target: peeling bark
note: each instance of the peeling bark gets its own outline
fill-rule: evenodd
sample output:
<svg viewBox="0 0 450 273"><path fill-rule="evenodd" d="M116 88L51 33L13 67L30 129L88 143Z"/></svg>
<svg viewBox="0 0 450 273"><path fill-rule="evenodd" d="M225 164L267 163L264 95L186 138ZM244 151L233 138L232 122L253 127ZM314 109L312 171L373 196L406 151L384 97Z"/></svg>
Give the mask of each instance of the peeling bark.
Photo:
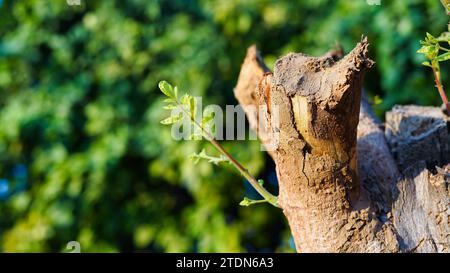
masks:
<svg viewBox="0 0 450 273"><path fill-rule="evenodd" d="M312 57L299 53L292 53L277 60L273 74L268 71L255 47L248 50L234 94L246 112L251 127L255 129L264 145L277 141L276 149L269 152L275 162L279 185L279 204L288 220L298 252L403 252L407 247L392 222L392 207L396 182L402 177L389 150L383 130L371 111L370 107L364 99L361 105L361 89L364 72L374 64L368 57L368 43L365 37L348 55L342 57L340 51L331 51L321 57ZM265 106L265 111L255 113L245 109L249 106Z"/></svg>

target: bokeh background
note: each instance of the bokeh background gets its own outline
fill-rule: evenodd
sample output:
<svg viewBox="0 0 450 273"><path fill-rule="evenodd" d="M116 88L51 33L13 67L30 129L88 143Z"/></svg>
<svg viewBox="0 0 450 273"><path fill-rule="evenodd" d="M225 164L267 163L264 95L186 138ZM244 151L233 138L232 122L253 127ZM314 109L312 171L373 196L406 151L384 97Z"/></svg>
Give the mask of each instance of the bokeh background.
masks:
<svg viewBox="0 0 450 273"><path fill-rule="evenodd" d="M294 248L288 227L280 211L268 205L241 207L237 204L245 196L257 196L241 177L228 167L217 167L205 162L194 165L188 156L208 145L199 141L176 142L170 138L170 129L158 123L166 116L157 84L162 78L197 96L203 96L204 103L237 104L232 93L247 47L254 43L258 45L268 65L272 66L277 57L292 51L321 55L339 41L348 52L360 39L362 34L368 35L375 66L366 77L365 85L380 117L394 104L440 105L430 71L421 65L422 57L415 53L426 31L436 35L445 30L448 19L439 0L381 1L381 5L368 5L365 0L314 0L292 1L250 0L175 0L81 1L82 6L70 6L63 0L52 1L0 0L0 252L66 252L67 241L80 241L82 252L150 251L155 252L293 252ZM225 141L223 145L257 176L264 179L274 193L278 190L273 164L255 141ZM448 83L448 69L443 65L444 84Z"/></svg>

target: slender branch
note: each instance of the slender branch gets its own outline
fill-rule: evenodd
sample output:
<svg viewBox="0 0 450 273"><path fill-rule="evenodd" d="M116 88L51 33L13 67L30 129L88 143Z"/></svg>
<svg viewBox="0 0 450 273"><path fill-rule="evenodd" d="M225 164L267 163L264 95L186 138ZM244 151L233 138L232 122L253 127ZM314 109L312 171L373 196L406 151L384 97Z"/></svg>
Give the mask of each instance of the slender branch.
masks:
<svg viewBox="0 0 450 273"><path fill-rule="evenodd" d="M442 100L443 101L447 111L447 115L449 115L450 117L450 106L444 90L442 84L441 85L439 74L433 66L430 68L432 68L435 79L436 86L438 90Z"/></svg>
<svg viewBox="0 0 450 273"><path fill-rule="evenodd" d="M177 87L173 88L170 84L165 81L161 81L158 85L162 93L169 97L169 99L165 101L170 104L165 109L171 109L178 108L188 116L191 122L201 129L202 135L207 138L220 153L240 172L260 195L264 198L264 200L270 203L276 207L278 207L278 198L267 191L247 169L243 166L219 144L212 134L203 127L203 125L198 122L195 117L196 107L196 99L186 94L181 99L178 99L178 91ZM171 124L180 120L184 116L180 115L172 116L162 121L163 124ZM189 110L186 109L185 104L189 105Z"/></svg>
<svg viewBox="0 0 450 273"><path fill-rule="evenodd" d="M277 203L277 197L268 192L267 190L258 183L257 179L250 174L246 168L245 168L226 151L213 137L210 141L214 146L217 149L227 157L230 161L239 171L249 182L261 196L274 206L279 207Z"/></svg>
<svg viewBox="0 0 450 273"><path fill-rule="evenodd" d="M189 116L191 121L202 130L203 133L206 137L216 149L224 155L230 162L240 173L265 200L274 206L279 208L278 202L278 198L267 191L264 187L260 185L255 177L241 164L230 154L229 154L209 132L204 129L202 125L198 123L198 122L192 114L188 111L177 101L177 103L185 114Z"/></svg>

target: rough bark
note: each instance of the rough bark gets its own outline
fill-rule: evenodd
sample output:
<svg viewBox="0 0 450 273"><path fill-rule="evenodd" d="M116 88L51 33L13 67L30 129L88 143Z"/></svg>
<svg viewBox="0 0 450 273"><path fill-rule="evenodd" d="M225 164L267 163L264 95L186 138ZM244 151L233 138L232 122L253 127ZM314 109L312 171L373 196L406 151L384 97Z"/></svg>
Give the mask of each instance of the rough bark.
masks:
<svg viewBox="0 0 450 273"><path fill-rule="evenodd" d="M234 94L244 108L251 106L264 106L265 111L257 113L246 111L251 126L256 129L264 145L269 140L278 144L270 153L275 162L279 185L279 204L287 218L299 252L400 252L408 247L393 224L392 205L399 193L393 191L398 180L402 177L389 150L383 130L371 111L370 107L364 99L360 107L363 72L374 64L368 57L368 44L365 37L350 53L341 59L339 52L332 51L321 57L312 57L298 53L291 53L276 62L274 72L270 74L254 46L248 50Z"/></svg>
<svg viewBox="0 0 450 273"><path fill-rule="evenodd" d="M450 197L449 193L450 173L450 165L446 165L450 160L450 119L444 115L440 108L432 107L405 106L396 106L386 114L386 137L399 167L402 171L403 175L393 193L395 197L392 209L394 224L401 239L401 246L405 251L426 252L449 252L450 246Z"/></svg>
<svg viewBox="0 0 450 273"><path fill-rule="evenodd" d="M370 198L380 215L383 219L390 216L389 213L391 208L391 204L393 200L392 191L401 175L392 156L387 142L385 138L384 128L373 112L370 105L365 98L361 102L361 108L357 133L358 170L360 175L361 183L365 190L370 194Z"/></svg>
<svg viewBox="0 0 450 273"><path fill-rule="evenodd" d="M444 114L439 108L433 107L407 106L396 106L390 111L386 113L386 136L393 155L401 171L420 161L425 161L427 168L432 169L436 166L441 166L450 161L450 136L448 128L448 120Z"/></svg>

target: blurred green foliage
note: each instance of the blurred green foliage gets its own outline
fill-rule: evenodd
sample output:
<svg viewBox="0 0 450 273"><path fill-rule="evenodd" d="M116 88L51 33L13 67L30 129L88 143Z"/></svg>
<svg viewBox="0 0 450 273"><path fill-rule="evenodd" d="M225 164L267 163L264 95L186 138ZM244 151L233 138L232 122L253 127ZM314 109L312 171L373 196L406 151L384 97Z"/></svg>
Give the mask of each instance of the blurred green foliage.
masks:
<svg viewBox="0 0 450 273"><path fill-rule="evenodd" d="M377 108L380 114L395 103L439 104L439 97L434 90L432 76L421 65L422 57L415 53L425 32L439 33L446 29L447 18L439 0L382 1L380 6L370 6L363 0L315 0L305 1L237 0L176 0L82 1L82 6L70 6L64 1L20 1L2 0L0 6L0 251L66 251L67 241L78 240L82 251L198 251L202 252L273 251L293 251L290 234L281 211L266 204L247 208L237 205L250 190L240 176L230 168L224 170L203 161L194 166L189 155L207 145L198 141L177 142L171 139L170 130L158 123L164 116L161 97L157 87L158 80L165 79L196 96L203 96L204 103L235 104L232 93L247 46L257 43L270 67L277 57L290 51L300 51L315 55L325 52L338 41L349 51L364 33L369 36L371 56L378 63L366 77L365 85L370 94L379 96L384 100ZM257 141L227 141L223 145L255 174L276 186L273 164L259 148ZM442 66L443 79L446 86L448 69Z"/></svg>

